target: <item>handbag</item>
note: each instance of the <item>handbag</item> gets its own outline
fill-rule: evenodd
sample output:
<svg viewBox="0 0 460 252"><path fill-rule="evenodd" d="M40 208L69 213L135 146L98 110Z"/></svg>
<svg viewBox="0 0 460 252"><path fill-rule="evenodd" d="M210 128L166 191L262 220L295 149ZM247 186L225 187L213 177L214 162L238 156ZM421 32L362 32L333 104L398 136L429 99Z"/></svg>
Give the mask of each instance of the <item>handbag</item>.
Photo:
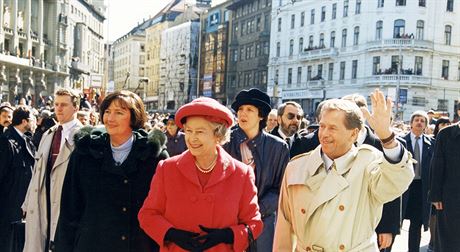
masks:
<svg viewBox="0 0 460 252"><path fill-rule="evenodd" d="M9 245L9 252L22 252L24 247L25 239L25 222L24 220L20 220L11 223L11 233Z"/></svg>
<svg viewBox="0 0 460 252"><path fill-rule="evenodd" d="M248 225L246 224L245 223L246 230L247 228L248 236L249 245L248 248L247 247L246 252L257 252L257 245L253 235L252 231Z"/></svg>

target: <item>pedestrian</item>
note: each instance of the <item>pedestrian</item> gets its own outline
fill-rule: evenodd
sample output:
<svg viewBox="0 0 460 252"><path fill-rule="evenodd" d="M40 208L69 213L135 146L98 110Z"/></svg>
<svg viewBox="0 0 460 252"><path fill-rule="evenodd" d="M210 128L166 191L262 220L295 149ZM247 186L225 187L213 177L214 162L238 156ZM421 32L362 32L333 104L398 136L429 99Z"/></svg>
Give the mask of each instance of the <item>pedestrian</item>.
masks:
<svg viewBox="0 0 460 252"><path fill-rule="evenodd" d="M13 111L13 116L12 123L0 138L0 191L2 207L0 207L0 251L9 251L9 244L11 237L11 223L20 221L23 217L23 212L21 206L24 200L32 174L34 163L35 148L30 138L24 133L33 130L36 120L30 109L24 106L20 106Z"/></svg>
<svg viewBox="0 0 460 252"><path fill-rule="evenodd" d="M61 210L58 228L56 234L56 251L60 252L73 251L149 252L158 250L158 246L140 228L137 215L143 201L147 196L150 182L155 171L155 167L159 161L168 157L165 145L165 138L162 132L158 131L153 132L149 135L141 129L146 121L145 108L143 103L139 96L129 91L117 91L107 95L101 104L100 116L107 132L101 132L96 129L88 134L82 134L76 141L76 147L70 158L69 164L62 191Z"/></svg>
<svg viewBox="0 0 460 252"><path fill-rule="evenodd" d="M268 115L267 124L266 128L265 126L265 131L269 133L277 126L278 126L277 117L277 113L278 113L276 109L272 109Z"/></svg>
<svg viewBox="0 0 460 252"><path fill-rule="evenodd" d="M166 129L165 133L167 138L167 149L170 157L177 155L182 154L187 148L185 141L185 135L181 129L176 125L175 120L175 115L169 115L168 119L166 121Z"/></svg>
<svg viewBox="0 0 460 252"><path fill-rule="evenodd" d="M76 113L79 109L79 94L72 89L62 88L55 91L54 105L54 109L58 124L52 127L43 135L36 153L36 161L32 177L22 209L26 214L26 224L24 252L47 252L53 248L53 242L60 211L60 204L63 180L66 173L69 157L74 148L73 134L83 125L76 119Z"/></svg>
<svg viewBox="0 0 460 252"><path fill-rule="evenodd" d="M282 185L277 223L275 234L274 251L352 251L378 251L375 229L381 216L383 204L396 198L406 190L413 176L410 156L396 139L390 129L391 99L385 100L383 93L377 90L371 95L373 111L372 115L365 109L365 117L381 141L384 153L369 145L353 146L364 123L361 111L356 104L346 100L336 99L327 100L322 106L319 125L319 140L321 144L311 152L300 155L289 163L284 176Z"/></svg>
<svg viewBox="0 0 460 252"><path fill-rule="evenodd" d="M56 124L56 122L52 114L49 110L42 110L40 114L37 119L37 128L33 135L32 140L36 148L38 149L42 137L45 132Z"/></svg>
<svg viewBox="0 0 460 252"><path fill-rule="evenodd" d="M13 112L14 108L7 104L0 106L0 136L6 130L11 123L12 119Z"/></svg>
<svg viewBox="0 0 460 252"><path fill-rule="evenodd" d="M268 133L263 130L266 125L267 116L271 109L269 96L258 89L253 88L248 90L243 90L239 92L231 106L233 110L237 112L238 125L232 130L230 140L224 147L231 156L240 161L253 167L256 177L255 182L257 189L258 202L264 226L262 233L257 240L257 251L272 251L273 240L280 188L284 170L289 160L289 149L287 143L281 139Z"/></svg>
<svg viewBox="0 0 460 252"><path fill-rule="evenodd" d="M233 123L232 114L227 108L211 98L202 97L182 106L177 112L175 118L176 124L185 131L185 139L188 150L181 154L163 161L158 165L157 172L152 180L150 192L139 214L139 219L141 226L149 236L153 238L160 246L160 251L244 251L248 246L250 233L256 239L262 230L262 225L254 182L255 177L252 168L232 158L221 146L229 137L229 128Z"/></svg>

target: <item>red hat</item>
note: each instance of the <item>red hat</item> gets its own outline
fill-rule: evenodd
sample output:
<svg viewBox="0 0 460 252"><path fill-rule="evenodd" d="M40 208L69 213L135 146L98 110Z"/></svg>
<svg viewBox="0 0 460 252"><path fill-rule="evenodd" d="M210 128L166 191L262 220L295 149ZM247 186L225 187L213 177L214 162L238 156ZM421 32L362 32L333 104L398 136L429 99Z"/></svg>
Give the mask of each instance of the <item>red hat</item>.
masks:
<svg viewBox="0 0 460 252"><path fill-rule="evenodd" d="M233 115L231 111L226 107L215 100L211 98L205 97L201 97L196 99L191 102L184 105L177 110L175 117L175 122L178 127L183 128L184 118L191 116L203 116L208 120L214 122L221 123L225 124L227 128L231 127L233 123Z"/></svg>

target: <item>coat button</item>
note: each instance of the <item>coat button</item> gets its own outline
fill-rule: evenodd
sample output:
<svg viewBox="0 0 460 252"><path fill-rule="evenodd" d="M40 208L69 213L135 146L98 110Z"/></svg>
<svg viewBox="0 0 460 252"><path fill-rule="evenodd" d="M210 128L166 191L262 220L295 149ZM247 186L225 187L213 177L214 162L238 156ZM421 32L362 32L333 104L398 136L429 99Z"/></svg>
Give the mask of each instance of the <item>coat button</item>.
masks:
<svg viewBox="0 0 460 252"><path fill-rule="evenodd" d="M302 214L305 214L306 212L306 210L302 208L301 211Z"/></svg>
<svg viewBox="0 0 460 252"><path fill-rule="evenodd" d="M121 240L126 240L128 238L126 236L122 235L121 238Z"/></svg>
<svg viewBox="0 0 460 252"><path fill-rule="evenodd" d="M128 180L126 179L125 178L123 182L125 183L123 184L128 184Z"/></svg>
<svg viewBox="0 0 460 252"><path fill-rule="evenodd" d="M345 250L345 247L342 243L339 247L339 250Z"/></svg>
<svg viewBox="0 0 460 252"><path fill-rule="evenodd" d="M340 205L339 208L340 211L344 211L345 208L344 205Z"/></svg>
<svg viewBox="0 0 460 252"><path fill-rule="evenodd" d="M306 251L311 251L311 248L307 246L306 249Z"/></svg>
<svg viewBox="0 0 460 252"><path fill-rule="evenodd" d="M193 196L189 199L193 202L196 202L197 201L197 197L195 196Z"/></svg>
<svg viewBox="0 0 460 252"><path fill-rule="evenodd" d="M126 206L125 208L124 206L122 209L123 212L126 212L127 210Z"/></svg>

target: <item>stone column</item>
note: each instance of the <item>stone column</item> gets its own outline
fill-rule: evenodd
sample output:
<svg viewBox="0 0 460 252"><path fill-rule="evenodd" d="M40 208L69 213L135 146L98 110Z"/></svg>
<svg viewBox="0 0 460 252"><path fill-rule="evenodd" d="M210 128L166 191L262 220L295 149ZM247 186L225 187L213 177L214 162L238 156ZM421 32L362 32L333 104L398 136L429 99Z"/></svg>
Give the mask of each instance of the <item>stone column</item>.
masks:
<svg viewBox="0 0 460 252"><path fill-rule="evenodd" d="M25 28L24 30L26 34L27 41L24 49L28 58L30 58L32 55L32 47L31 28L31 17L32 15L31 0L26 0L26 7L24 15L25 24Z"/></svg>
<svg viewBox="0 0 460 252"><path fill-rule="evenodd" d="M3 23L4 13L3 15L4 9L4 0L0 0L0 52L3 52L4 48L4 38Z"/></svg>
<svg viewBox="0 0 460 252"><path fill-rule="evenodd" d="M11 47L12 49L11 53L17 56L19 56L19 44L18 25L18 18L17 20L18 14L18 0L13 0L12 6L11 9L11 15L13 18L13 22L12 26L14 27L11 27L13 31L13 40L11 41L12 45Z"/></svg>
<svg viewBox="0 0 460 252"><path fill-rule="evenodd" d="M9 99L12 104L15 104L15 98L19 91L18 88L22 81L20 77L20 69L18 68L12 68L11 70L10 68L9 81L9 95L10 99Z"/></svg>
<svg viewBox="0 0 460 252"><path fill-rule="evenodd" d="M43 25L44 19L44 0L39 0L38 20L39 24L38 27L38 31L39 49L38 47L39 53L39 59L42 64L43 64L42 67L44 67L44 44L43 39L44 23Z"/></svg>

